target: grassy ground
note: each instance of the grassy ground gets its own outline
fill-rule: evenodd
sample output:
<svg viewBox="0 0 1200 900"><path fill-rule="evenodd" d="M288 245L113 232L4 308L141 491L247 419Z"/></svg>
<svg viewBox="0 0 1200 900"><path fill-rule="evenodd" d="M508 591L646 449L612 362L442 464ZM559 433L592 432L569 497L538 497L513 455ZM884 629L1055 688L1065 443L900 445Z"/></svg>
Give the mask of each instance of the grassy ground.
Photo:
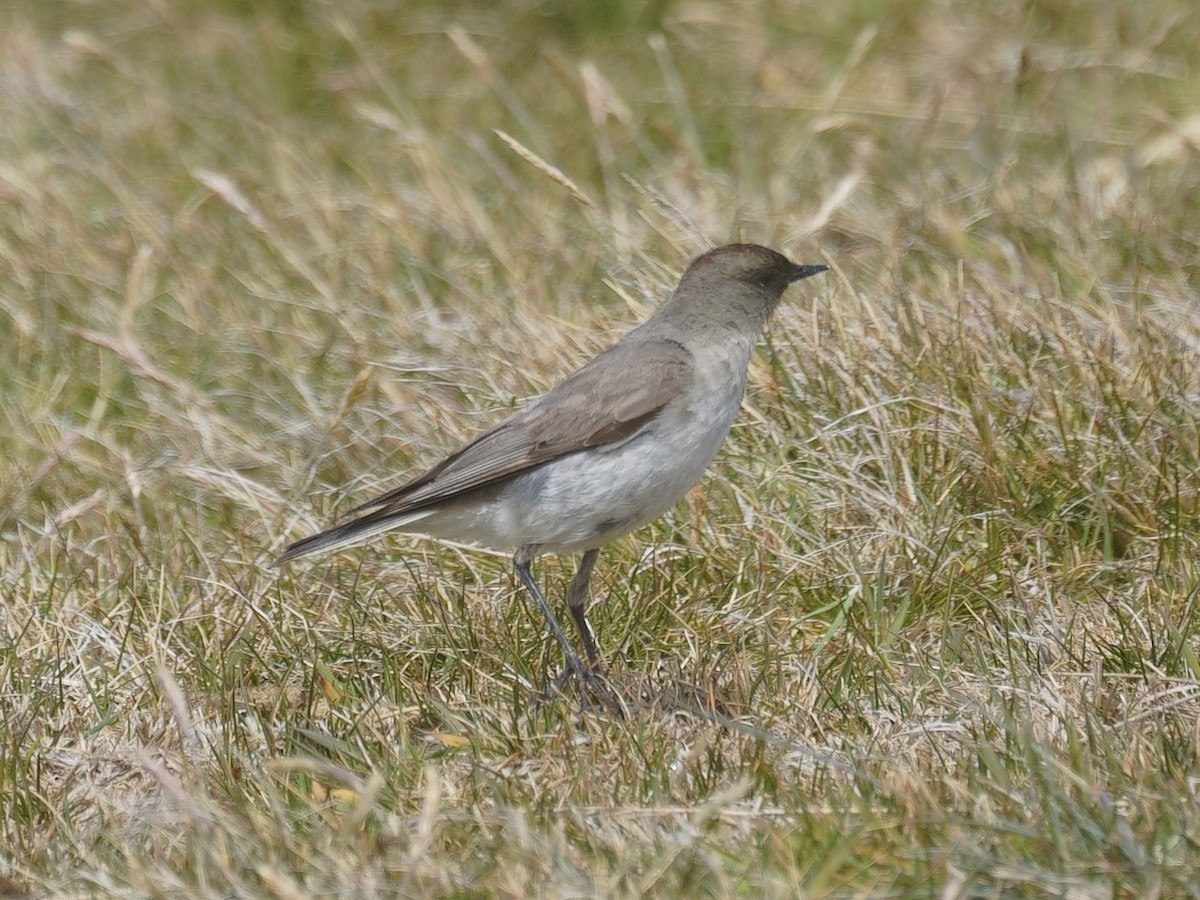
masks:
<svg viewBox="0 0 1200 900"><path fill-rule="evenodd" d="M1187 0L857 4L655 2L590 5L385 3L40 2L8 4L0 46L0 895L200 896L665 896L1200 897L1200 304L1200 73L1200 17ZM742 418L709 477L669 516L601 555L594 620L615 681L638 706L625 722L534 698L558 652L501 557L399 537L278 572L265 565L283 546L414 470L546 386L649 312L696 252L735 238L765 243L834 270L791 291L755 363ZM559 599L574 561L549 559L537 571Z"/></svg>

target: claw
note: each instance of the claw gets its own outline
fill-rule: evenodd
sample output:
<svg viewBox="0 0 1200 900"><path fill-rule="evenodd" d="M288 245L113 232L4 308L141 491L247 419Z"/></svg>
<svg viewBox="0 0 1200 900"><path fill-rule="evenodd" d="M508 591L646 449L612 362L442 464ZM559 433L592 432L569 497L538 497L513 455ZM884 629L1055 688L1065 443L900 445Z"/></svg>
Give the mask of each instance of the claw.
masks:
<svg viewBox="0 0 1200 900"><path fill-rule="evenodd" d="M544 691L539 699L539 704L557 696L566 696L567 685L573 680L579 690L579 700L581 708L586 709L593 705L598 705L613 715L622 719L628 717L628 709L619 694L614 690L600 671L580 665L576 667L569 664L556 678L552 685Z"/></svg>

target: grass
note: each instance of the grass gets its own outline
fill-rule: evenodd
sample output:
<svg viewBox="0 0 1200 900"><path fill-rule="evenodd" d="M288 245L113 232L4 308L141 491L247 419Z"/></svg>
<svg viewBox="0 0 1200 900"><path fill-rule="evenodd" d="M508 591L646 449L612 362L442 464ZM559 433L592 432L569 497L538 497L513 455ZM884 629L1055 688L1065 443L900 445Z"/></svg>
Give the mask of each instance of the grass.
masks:
<svg viewBox="0 0 1200 900"><path fill-rule="evenodd" d="M0 896L594 896L1198 897L1200 738L1200 353L1196 14L1187 2L980 4L614 3L611 15L533 3L407 4L80 3L15 3L0 37L0 810ZM502 557L398 537L278 572L266 565L284 545L423 465L558 379L655 307L691 255L735 238L765 243L834 270L791 291L753 365L743 415L708 478L668 516L601 555L592 617L615 680L638 706L626 721L534 699L558 653ZM560 601L573 561L546 559L536 571Z"/></svg>

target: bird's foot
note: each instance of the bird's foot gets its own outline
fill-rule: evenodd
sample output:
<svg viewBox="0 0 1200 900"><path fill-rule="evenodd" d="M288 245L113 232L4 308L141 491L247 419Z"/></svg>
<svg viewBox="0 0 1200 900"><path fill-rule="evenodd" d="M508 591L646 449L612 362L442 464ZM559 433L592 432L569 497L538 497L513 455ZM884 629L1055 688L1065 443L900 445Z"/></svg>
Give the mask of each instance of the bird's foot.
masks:
<svg viewBox="0 0 1200 900"><path fill-rule="evenodd" d="M596 704L619 718L625 718L628 712L627 707L620 696L609 683L598 666L583 664L580 659L570 661L542 696L543 701L555 696L565 696L567 685L573 681L578 688L580 704L585 709Z"/></svg>

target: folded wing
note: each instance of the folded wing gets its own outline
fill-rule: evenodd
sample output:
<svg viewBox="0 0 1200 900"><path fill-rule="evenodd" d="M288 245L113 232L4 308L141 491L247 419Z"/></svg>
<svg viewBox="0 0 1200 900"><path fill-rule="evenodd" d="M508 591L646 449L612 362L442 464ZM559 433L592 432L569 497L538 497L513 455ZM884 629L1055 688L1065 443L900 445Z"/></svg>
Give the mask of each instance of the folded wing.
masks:
<svg viewBox="0 0 1200 900"><path fill-rule="evenodd" d="M526 408L463 446L434 468L406 484L356 508L352 512L386 508L391 513L406 512L484 486L568 454L629 439L656 416L670 400L686 390L690 371L688 351L676 342L658 341L651 345L618 343ZM654 360L650 371L636 371L635 365L644 368L646 359Z"/></svg>

